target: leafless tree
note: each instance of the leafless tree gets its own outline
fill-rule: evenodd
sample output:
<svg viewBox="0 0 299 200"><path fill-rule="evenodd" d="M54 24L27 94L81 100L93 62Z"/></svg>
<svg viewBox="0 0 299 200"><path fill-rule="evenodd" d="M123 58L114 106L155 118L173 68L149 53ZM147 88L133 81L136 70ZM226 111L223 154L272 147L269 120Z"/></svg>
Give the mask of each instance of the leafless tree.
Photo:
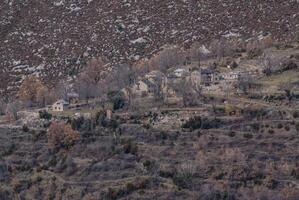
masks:
<svg viewBox="0 0 299 200"><path fill-rule="evenodd" d="M142 76L148 73L152 70L153 70L155 69L151 69L149 64L149 60L143 59L133 64L132 69L132 70L134 73L140 75L138 76Z"/></svg>
<svg viewBox="0 0 299 200"><path fill-rule="evenodd" d="M191 46L188 53L192 61L197 62L198 62L198 66L200 67L200 62L205 60L211 57L212 56L210 51L203 45L197 42L196 42L191 45Z"/></svg>
<svg viewBox="0 0 299 200"><path fill-rule="evenodd" d="M183 58L183 54L178 47L174 47L176 48L166 48L161 51L149 60L149 68L152 70L159 70L163 72L167 70L167 69L176 65L183 64L184 60Z"/></svg>
<svg viewBox="0 0 299 200"><path fill-rule="evenodd" d="M104 82L108 72L107 71L107 64L105 64L104 60L101 58L95 59L95 58L88 62L88 63L80 74L76 83L76 87L79 93L80 97L84 99L88 102L88 99L96 97L101 95L103 91L100 91L104 89L106 85L102 83Z"/></svg>
<svg viewBox="0 0 299 200"><path fill-rule="evenodd" d="M67 99L67 95L69 91L69 86L67 82L63 81L59 82L56 86L55 89L56 95L55 93L56 98L63 99Z"/></svg>
<svg viewBox="0 0 299 200"><path fill-rule="evenodd" d="M137 72L133 70L133 69L130 65L126 64L121 64L123 65L119 65L115 70L111 72L111 74L110 88L115 90L119 90L126 87L131 85L134 84L137 78Z"/></svg>
<svg viewBox="0 0 299 200"><path fill-rule="evenodd" d="M192 61L196 61L200 62L202 55L201 51L200 50L200 43L196 42L192 44L190 50L189 49L189 54L191 58Z"/></svg>
<svg viewBox="0 0 299 200"><path fill-rule="evenodd" d="M221 39L214 40L211 42L210 47L211 50L214 55L219 59L223 58L223 57L231 55L233 51L232 45L230 43L226 38L219 38Z"/></svg>
<svg viewBox="0 0 299 200"><path fill-rule="evenodd" d="M235 87L243 93L246 94L248 94L250 89L256 85L254 77L248 74L242 74L238 81L235 83Z"/></svg>
<svg viewBox="0 0 299 200"><path fill-rule="evenodd" d="M265 52L262 58L261 57L263 68L263 73L267 75L267 76L274 72L275 72L281 69L282 65L285 59L280 56L278 56L271 52Z"/></svg>
<svg viewBox="0 0 299 200"><path fill-rule="evenodd" d="M187 79L183 79L178 82L172 84L171 87L174 88L174 89L178 95L182 96L183 100L184 107L185 106L193 106L197 104L200 96L201 91L199 88L197 91L193 89L193 87L191 81Z"/></svg>
<svg viewBox="0 0 299 200"><path fill-rule="evenodd" d="M13 121L18 119L18 115L17 115L20 110L21 110L22 106L22 104L18 101L13 101L15 102L8 103L7 107L6 108L6 116L8 120Z"/></svg>
<svg viewBox="0 0 299 200"><path fill-rule="evenodd" d="M0 99L0 115L4 115L6 110L7 105L3 99Z"/></svg>

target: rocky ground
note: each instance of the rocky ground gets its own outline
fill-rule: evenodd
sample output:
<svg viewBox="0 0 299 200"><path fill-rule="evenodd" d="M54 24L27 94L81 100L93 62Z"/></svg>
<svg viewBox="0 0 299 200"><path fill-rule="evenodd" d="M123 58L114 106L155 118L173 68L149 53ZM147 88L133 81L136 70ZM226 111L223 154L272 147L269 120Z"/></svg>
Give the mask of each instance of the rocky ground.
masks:
<svg viewBox="0 0 299 200"><path fill-rule="evenodd" d="M111 0L107 1L81 0L74 1L58 0L53 1L45 0L35 1L31 0L17 1L9 1L5 0L0 2L0 80L0 92L5 93L15 89L22 79L23 75L35 73L41 75L48 81L53 81L60 77L75 74L77 68L81 67L91 56L106 56L111 62L134 61L146 56L150 56L165 44L180 44L187 47L194 41L206 42L219 36L230 37L242 37L246 38L270 33L274 38L286 39L290 36L294 37L298 29L299 15L298 17L299 2L294 0L282 1L267 1L225 0L221 1L167 0L162 1L156 0L151 1L143 0L138 1L128 0Z"/></svg>

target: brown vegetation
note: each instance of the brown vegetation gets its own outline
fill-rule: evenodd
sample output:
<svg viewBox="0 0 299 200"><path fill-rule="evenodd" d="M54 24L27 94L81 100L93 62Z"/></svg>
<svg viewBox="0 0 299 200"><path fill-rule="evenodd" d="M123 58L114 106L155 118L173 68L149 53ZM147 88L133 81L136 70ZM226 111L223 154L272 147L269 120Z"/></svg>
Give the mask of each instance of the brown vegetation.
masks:
<svg viewBox="0 0 299 200"><path fill-rule="evenodd" d="M71 125L67 124L66 124L63 122L52 122L48 130L47 136L49 144L54 147L61 147L68 148L75 144L75 143L79 138L79 132L76 131L72 129Z"/></svg>
<svg viewBox="0 0 299 200"><path fill-rule="evenodd" d="M30 106L33 105L45 106L46 102L46 98L48 95L48 90L46 86L40 81L38 77L34 76L27 76L23 81L19 89L18 96L25 104Z"/></svg>

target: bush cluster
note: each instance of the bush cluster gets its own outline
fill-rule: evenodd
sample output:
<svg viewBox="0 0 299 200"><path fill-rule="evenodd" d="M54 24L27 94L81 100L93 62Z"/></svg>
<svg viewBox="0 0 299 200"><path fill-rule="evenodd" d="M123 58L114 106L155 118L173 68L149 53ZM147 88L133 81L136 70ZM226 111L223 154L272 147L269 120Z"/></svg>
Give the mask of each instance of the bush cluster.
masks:
<svg viewBox="0 0 299 200"><path fill-rule="evenodd" d="M51 120L52 118L52 114L49 113L45 110L41 110L43 111L39 111L39 117L42 119Z"/></svg>
<svg viewBox="0 0 299 200"><path fill-rule="evenodd" d="M192 118L191 118L182 125L182 128L188 128L192 130L201 129L206 129L219 128L223 123L220 119L216 118L212 119L204 118L199 117L201 116L196 116Z"/></svg>

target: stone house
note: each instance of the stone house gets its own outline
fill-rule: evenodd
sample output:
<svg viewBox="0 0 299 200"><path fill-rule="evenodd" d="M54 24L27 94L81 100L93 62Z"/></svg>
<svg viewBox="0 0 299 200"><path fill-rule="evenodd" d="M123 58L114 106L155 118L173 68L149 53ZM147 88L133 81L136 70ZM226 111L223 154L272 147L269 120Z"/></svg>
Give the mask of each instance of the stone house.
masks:
<svg viewBox="0 0 299 200"><path fill-rule="evenodd" d="M153 71L145 75L144 79L139 80L139 81L132 86L131 90L133 95L137 97L154 97L158 95L162 92L166 82L166 78L164 74L161 72L157 71Z"/></svg>
<svg viewBox="0 0 299 200"><path fill-rule="evenodd" d="M207 69L201 69L199 70L200 74L199 73L200 77L200 84L203 85L209 86L210 85L214 83L215 81L215 76L216 78L214 70L206 68Z"/></svg>
<svg viewBox="0 0 299 200"><path fill-rule="evenodd" d="M201 69L191 72L190 78L193 85L202 86L208 86L213 84L218 80L216 75L215 74L214 70L208 69L207 68L203 69L201 67Z"/></svg>
<svg viewBox="0 0 299 200"><path fill-rule="evenodd" d="M67 110L69 107L69 103L66 101L62 99L57 101L51 106L51 110L55 112L61 112Z"/></svg>
<svg viewBox="0 0 299 200"><path fill-rule="evenodd" d="M152 82L147 79L144 79L139 81L132 86L131 91L133 95L133 96L138 97L154 97L160 90L160 86Z"/></svg>
<svg viewBox="0 0 299 200"><path fill-rule="evenodd" d="M226 73L220 74L221 79L229 82L233 82L239 80L241 76L241 73L239 72L230 72Z"/></svg>

